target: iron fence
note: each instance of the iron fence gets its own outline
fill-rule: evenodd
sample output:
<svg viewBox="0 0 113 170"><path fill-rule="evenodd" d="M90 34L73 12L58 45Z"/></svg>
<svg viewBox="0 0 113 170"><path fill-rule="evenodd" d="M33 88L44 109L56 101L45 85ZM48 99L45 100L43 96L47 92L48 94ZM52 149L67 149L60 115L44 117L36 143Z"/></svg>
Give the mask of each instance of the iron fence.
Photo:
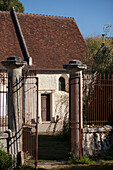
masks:
<svg viewBox="0 0 113 170"><path fill-rule="evenodd" d="M94 74L83 74L83 113L84 125L88 124L89 125L109 125L113 124L113 75L98 74L96 73Z"/></svg>
<svg viewBox="0 0 113 170"><path fill-rule="evenodd" d="M1 73L0 74L0 132L3 132L7 130L8 128L8 80L7 73L5 72Z"/></svg>
<svg viewBox="0 0 113 170"><path fill-rule="evenodd" d="M33 76L26 77L23 77L23 150L25 154L25 156L30 156L30 159L32 159L37 167L38 155L38 78L37 78Z"/></svg>
<svg viewBox="0 0 113 170"><path fill-rule="evenodd" d="M33 161L37 164L38 156L38 78L34 77L36 76L30 75L32 76L23 77L22 79L23 83L21 89L22 87L22 110L23 124L22 129L23 129L22 133L23 137L22 136L23 142L22 140L23 146L23 150L26 156L30 155L28 156L32 157ZM0 73L0 132L5 132L8 128L8 78L7 73Z"/></svg>

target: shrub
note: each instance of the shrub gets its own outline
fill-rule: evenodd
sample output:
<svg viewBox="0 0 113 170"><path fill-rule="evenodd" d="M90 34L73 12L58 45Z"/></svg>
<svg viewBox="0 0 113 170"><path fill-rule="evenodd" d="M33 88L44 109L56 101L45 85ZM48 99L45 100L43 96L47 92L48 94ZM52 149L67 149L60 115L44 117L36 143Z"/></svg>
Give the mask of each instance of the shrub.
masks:
<svg viewBox="0 0 113 170"><path fill-rule="evenodd" d="M108 153L104 153L103 156L104 160L113 160L113 147L111 147Z"/></svg>
<svg viewBox="0 0 113 170"><path fill-rule="evenodd" d="M0 149L0 170L6 170L12 167L12 162L13 164L12 159L11 155L10 155L4 151L3 146L3 144Z"/></svg>
<svg viewBox="0 0 113 170"><path fill-rule="evenodd" d="M69 162L73 163L74 164L88 164L92 163L92 162L88 156L84 156L80 159L75 158L74 154L72 152L69 157Z"/></svg>

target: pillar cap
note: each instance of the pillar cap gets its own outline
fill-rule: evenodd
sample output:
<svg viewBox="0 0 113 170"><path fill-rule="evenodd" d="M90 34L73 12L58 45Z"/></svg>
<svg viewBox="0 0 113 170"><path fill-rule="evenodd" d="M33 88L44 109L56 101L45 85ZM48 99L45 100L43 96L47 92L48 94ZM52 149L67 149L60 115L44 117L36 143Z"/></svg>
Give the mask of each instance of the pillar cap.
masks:
<svg viewBox="0 0 113 170"><path fill-rule="evenodd" d="M62 65L64 66L62 67L68 70L80 71L81 70L87 69L87 65L86 64L82 64L82 62L78 60L73 60L69 62L69 64Z"/></svg>
<svg viewBox="0 0 113 170"><path fill-rule="evenodd" d="M1 64L7 68L9 69L13 69L25 66L26 64L27 66L27 62L22 60L22 58L17 56L10 56L12 57L8 57L6 61L2 61Z"/></svg>
<svg viewBox="0 0 113 170"><path fill-rule="evenodd" d="M20 61L21 63L22 59L23 58L16 56L10 56L12 57L8 57L7 60L12 61L10 60L16 61Z"/></svg>

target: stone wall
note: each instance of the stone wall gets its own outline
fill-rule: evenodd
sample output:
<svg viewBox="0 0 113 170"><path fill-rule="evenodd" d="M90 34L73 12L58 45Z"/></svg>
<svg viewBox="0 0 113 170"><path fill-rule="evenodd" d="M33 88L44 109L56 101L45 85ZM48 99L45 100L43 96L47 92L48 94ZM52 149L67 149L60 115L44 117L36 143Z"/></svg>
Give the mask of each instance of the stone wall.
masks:
<svg viewBox="0 0 113 170"><path fill-rule="evenodd" d="M88 127L83 128L83 139L82 141L83 153L84 157L86 155L92 156L99 155L103 154L103 152L108 152L109 150L113 145L113 127L108 125L101 127L92 127L86 126Z"/></svg>

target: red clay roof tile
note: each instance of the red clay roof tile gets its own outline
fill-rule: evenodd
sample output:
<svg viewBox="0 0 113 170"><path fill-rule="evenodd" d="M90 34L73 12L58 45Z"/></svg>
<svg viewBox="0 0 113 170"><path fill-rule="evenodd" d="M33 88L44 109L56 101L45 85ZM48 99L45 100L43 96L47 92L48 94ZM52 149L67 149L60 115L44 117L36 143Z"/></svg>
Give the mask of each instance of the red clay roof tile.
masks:
<svg viewBox="0 0 113 170"><path fill-rule="evenodd" d="M62 65L65 64L69 63L70 60L78 59L87 64L87 63L89 59L89 55L88 48L78 28L76 23L73 18L60 17L50 16L31 14L19 13L17 13L17 15L24 37L29 53L32 58L33 62L33 64L30 68L45 69L62 69ZM0 61L6 60L6 58L11 56L14 55L19 56L23 58L23 57L19 44L15 31L13 23L9 12L0 12ZM0 67L4 67L1 65L0 63Z"/></svg>

